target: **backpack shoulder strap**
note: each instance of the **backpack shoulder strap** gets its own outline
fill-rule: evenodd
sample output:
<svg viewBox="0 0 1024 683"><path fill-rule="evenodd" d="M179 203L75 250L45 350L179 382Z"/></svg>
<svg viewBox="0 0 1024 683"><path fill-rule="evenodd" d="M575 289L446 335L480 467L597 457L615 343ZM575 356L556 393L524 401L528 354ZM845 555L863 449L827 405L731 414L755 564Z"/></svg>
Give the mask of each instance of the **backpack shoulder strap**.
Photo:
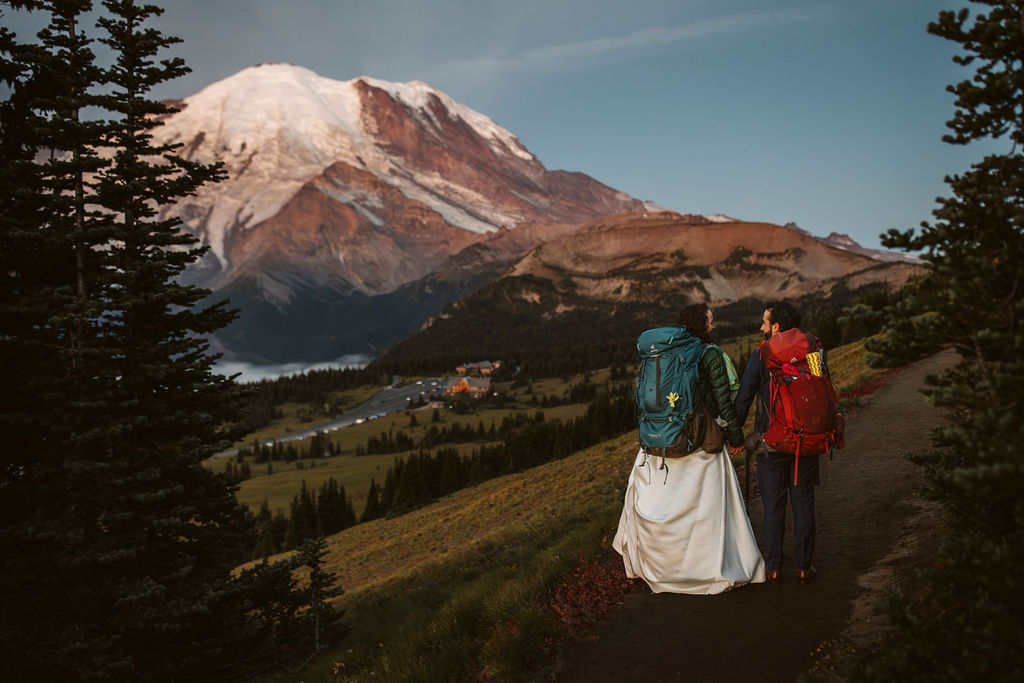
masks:
<svg viewBox="0 0 1024 683"><path fill-rule="evenodd" d="M733 362L729 355L723 350L715 344L708 344L705 350L712 349L719 354L725 366L728 377L731 395L734 400L738 393L740 384L740 378Z"/></svg>

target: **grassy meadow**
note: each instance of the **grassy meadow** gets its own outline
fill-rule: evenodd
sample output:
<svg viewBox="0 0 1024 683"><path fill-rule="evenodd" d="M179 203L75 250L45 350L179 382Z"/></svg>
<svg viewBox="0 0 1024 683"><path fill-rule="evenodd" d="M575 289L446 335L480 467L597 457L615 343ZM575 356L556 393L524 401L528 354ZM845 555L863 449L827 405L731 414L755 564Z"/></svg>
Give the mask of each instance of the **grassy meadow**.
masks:
<svg viewBox="0 0 1024 683"><path fill-rule="evenodd" d="M290 502L305 481L308 489L316 490L332 476L351 496L356 516L362 513L372 478L381 484L386 473L397 457L406 457L411 451L394 453L356 456L356 445L365 446L369 439L385 432L404 432L417 441L432 424L434 409L424 407L402 411L328 433L328 440L340 450L339 455L327 458L301 459L291 462L274 460L269 475L267 463L255 463L251 456L243 459L250 465L252 477L241 482L236 498L256 513L265 500L273 513L280 509L287 514ZM439 428L451 427L455 423L475 429L481 422L487 430L491 425L500 426L502 419L517 412L544 413L546 421L556 420L569 421L583 414L587 406L581 403L542 408L531 405L531 398L563 398L572 384L582 380L582 375L565 380L554 378L532 382L528 393L525 387L513 389L511 381L497 385L512 406L503 409L485 408L468 415L458 414L445 408L438 408ZM300 404L282 404L284 416L240 441L240 445L265 442L327 419L325 414L303 423L298 421L298 415L311 413L313 407ZM374 396L382 387L364 387L344 392L360 403ZM212 471L223 472L228 462L238 465L236 456L209 459L203 464ZM469 455L480 443L453 444L462 455ZM605 370L591 374L591 383L602 384L608 379L609 371ZM410 426L414 415L418 424Z"/></svg>
<svg viewBox="0 0 1024 683"><path fill-rule="evenodd" d="M261 443L280 438L288 433L309 427L314 424L330 419L332 415L324 412L323 407L299 403L285 403L278 406L282 413L282 417L275 419L269 424L245 436L232 445L233 448L250 445L254 442ZM342 411L351 410L368 400L385 388L381 385L366 385L351 389L333 392L328 399Z"/></svg>
<svg viewBox="0 0 1024 683"><path fill-rule="evenodd" d="M546 598L579 563L605 553L617 519L637 440L631 433L558 461L465 489L407 515L360 524L330 537L326 569L334 572L347 592L336 601L353 630L337 651L324 654L301 678L306 681L351 681L466 680L482 675L495 680L526 680L546 664L561 637L555 612Z"/></svg>

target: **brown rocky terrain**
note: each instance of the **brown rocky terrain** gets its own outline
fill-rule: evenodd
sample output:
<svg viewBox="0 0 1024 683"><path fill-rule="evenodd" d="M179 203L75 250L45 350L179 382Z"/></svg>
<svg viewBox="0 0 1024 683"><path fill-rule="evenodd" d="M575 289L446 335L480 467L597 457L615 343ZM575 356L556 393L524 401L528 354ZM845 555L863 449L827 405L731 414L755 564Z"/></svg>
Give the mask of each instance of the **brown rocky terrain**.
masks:
<svg viewBox="0 0 1024 683"><path fill-rule="evenodd" d="M753 314L762 302L782 298L797 300L812 312L824 306L835 311L850 303L861 289L870 285L896 289L923 272L919 265L898 261L885 262L829 245L794 228L762 223L717 220L662 211L616 214L576 226L550 226L533 247L528 232L507 231L476 244L452 261L501 264L519 249L529 249L493 281L428 320L421 331L393 347L387 355L394 359L441 352L490 355L511 354L530 348L591 344L597 340L635 338L637 331L674 320L680 307L703 300L715 307L717 320L730 324Z"/></svg>
<svg viewBox="0 0 1024 683"><path fill-rule="evenodd" d="M799 298L813 293L827 298L838 284L854 289L873 282L884 282L897 287L921 272L919 267L905 262L882 263L862 255L829 246L794 229L765 223L747 222L711 222L670 212L629 214L604 218L568 235L548 241L523 258L508 272L508 276L530 275L541 278L571 280L574 292L586 296L619 301L673 288L700 289L710 304L728 303L746 297L761 298Z"/></svg>

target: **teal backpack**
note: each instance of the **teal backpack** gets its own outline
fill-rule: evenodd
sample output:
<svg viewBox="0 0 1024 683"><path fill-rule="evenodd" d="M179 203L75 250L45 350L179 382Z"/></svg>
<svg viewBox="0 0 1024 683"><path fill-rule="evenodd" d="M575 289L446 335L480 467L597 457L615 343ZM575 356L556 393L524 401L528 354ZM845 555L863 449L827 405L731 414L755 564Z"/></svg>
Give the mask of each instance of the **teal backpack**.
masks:
<svg viewBox="0 0 1024 683"><path fill-rule="evenodd" d="M691 416L699 361L705 346L699 339L688 332L684 325L651 329L642 333L636 342L640 363L635 383L636 415L641 446L645 452L675 446L684 453L692 452L693 446L689 441Z"/></svg>

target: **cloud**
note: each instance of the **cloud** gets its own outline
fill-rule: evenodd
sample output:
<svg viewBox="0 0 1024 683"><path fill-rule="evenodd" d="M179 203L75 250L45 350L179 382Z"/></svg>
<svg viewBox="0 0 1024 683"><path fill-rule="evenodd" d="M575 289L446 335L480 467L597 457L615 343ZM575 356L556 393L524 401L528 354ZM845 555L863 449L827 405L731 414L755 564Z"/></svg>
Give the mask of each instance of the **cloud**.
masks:
<svg viewBox="0 0 1024 683"><path fill-rule="evenodd" d="M503 71L522 70L533 72L573 70L610 64L691 41L712 37L813 21L820 15L822 7L812 10L780 10L764 12L751 12L704 20L667 27L640 29L622 36L597 38L580 42L552 45L532 49L506 57L479 58L451 61L431 69L438 73L465 76L492 77Z"/></svg>
<svg viewBox="0 0 1024 683"><path fill-rule="evenodd" d="M372 360L372 356L356 354L343 356L335 361L316 363L305 363L299 362L268 365L259 365L238 361L218 360L215 364L215 372L230 377L236 374L240 374L236 381L240 383L252 383L314 371L329 369L363 368Z"/></svg>

